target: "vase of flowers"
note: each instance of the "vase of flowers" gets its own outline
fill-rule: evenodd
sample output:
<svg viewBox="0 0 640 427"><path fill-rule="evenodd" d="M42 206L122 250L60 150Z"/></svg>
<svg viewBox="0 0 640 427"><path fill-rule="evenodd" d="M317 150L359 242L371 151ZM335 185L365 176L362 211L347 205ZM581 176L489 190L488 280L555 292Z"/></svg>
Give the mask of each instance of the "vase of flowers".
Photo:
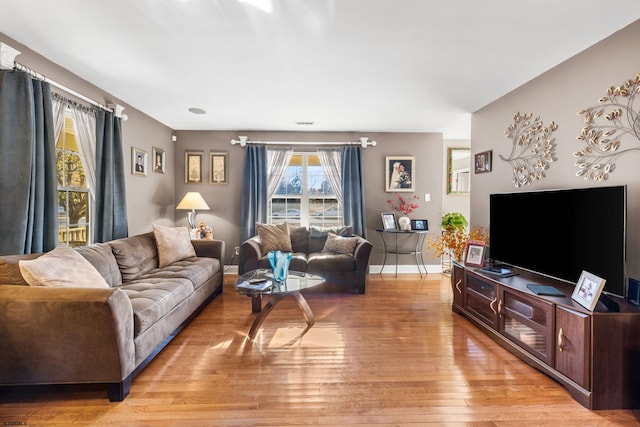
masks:
<svg viewBox="0 0 640 427"><path fill-rule="evenodd" d="M411 230L410 222L410 218L407 216L420 206L413 202L419 200L418 196L415 195L411 197L406 198L402 197L399 193L394 193L397 199L397 201L390 199L386 201L390 206L392 210L397 211L402 213L403 215L398 218L398 225L401 230Z"/></svg>

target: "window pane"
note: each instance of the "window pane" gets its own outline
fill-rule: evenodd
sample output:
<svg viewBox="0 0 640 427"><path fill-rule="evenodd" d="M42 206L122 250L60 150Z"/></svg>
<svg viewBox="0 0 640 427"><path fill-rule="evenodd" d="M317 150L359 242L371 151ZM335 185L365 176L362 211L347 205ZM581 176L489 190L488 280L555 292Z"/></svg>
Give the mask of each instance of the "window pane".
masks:
<svg viewBox="0 0 640 427"><path fill-rule="evenodd" d="M304 225L331 226L342 225L342 212L334 193L325 175L318 155L314 153L301 153L293 155L275 195L271 200L271 215L269 219L271 223L278 223L287 222L293 225Z"/></svg>

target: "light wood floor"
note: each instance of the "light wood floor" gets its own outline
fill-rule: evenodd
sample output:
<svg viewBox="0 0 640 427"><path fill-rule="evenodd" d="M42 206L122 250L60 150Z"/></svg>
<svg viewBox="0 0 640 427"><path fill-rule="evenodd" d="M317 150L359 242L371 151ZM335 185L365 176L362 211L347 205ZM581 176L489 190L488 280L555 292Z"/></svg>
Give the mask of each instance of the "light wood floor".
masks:
<svg viewBox="0 0 640 427"><path fill-rule="evenodd" d="M103 388L41 387L8 391L0 389L0 425L38 425L252 426L329 425L333 426L468 425L480 426L549 425L640 425L640 411L589 411L573 401L564 388L504 350L452 311L449 277L432 274L425 280L413 275L391 276L369 275L366 295L316 294L306 296L316 318L316 324L302 339L294 340L306 325L293 300L286 300L272 312L254 343L246 342L246 333L255 315L250 312L250 300L235 293L232 284L235 276L227 276L225 291L179 334L133 382L130 395L121 403L109 403Z"/></svg>

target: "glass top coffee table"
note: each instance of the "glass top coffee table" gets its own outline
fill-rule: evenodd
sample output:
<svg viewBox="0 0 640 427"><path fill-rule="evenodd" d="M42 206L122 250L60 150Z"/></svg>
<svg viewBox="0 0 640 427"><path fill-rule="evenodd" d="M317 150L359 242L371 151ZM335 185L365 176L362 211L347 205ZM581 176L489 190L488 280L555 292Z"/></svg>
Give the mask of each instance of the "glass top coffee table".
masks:
<svg viewBox="0 0 640 427"><path fill-rule="evenodd" d="M270 269L259 269L250 271L238 277L235 283L235 289L241 294L251 297L252 303L252 312L259 313L251 326L248 336L253 341L267 315L287 296L293 296L304 317L308 327L299 336L304 335L313 325L315 321L313 314L307 302L300 291L320 285L324 283L324 278L313 274L289 271L288 276L282 283L274 281ZM262 308L262 295L272 295L272 299Z"/></svg>

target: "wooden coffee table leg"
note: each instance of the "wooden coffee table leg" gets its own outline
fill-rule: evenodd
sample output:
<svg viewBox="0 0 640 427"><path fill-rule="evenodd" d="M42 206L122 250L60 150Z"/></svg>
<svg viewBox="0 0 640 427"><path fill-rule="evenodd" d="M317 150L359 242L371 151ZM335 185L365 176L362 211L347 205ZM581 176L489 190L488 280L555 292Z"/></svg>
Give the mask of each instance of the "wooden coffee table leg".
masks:
<svg viewBox="0 0 640 427"><path fill-rule="evenodd" d="M251 297L252 311L253 313L257 313L261 311L262 309L262 295L260 294L252 294Z"/></svg>
<svg viewBox="0 0 640 427"><path fill-rule="evenodd" d="M268 315L287 295L291 295L295 299L298 306L302 312L307 324L307 327L301 336L314 325L315 319L311 310L307 302L299 292L295 292L290 294L274 294L271 299L260 312L253 323L248 334L249 339L253 341L262 324Z"/></svg>
<svg viewBox="0 0 640 427"><path fill-rule="evenodd" d="M264 321L268 315L275 307L287 294L275 294L260 312L254 321L247 336L253 341L261 325Z"/></svg>
<svg viewBox="0 0 640 427"><path fill-rule="evenodd" d="M308 329L314 325L315 321L314 315L309 306L306 300L301 293L297 292L292 294L296 301L298 306L303 313L306 322L308 326L307 329Z"/></svg>

